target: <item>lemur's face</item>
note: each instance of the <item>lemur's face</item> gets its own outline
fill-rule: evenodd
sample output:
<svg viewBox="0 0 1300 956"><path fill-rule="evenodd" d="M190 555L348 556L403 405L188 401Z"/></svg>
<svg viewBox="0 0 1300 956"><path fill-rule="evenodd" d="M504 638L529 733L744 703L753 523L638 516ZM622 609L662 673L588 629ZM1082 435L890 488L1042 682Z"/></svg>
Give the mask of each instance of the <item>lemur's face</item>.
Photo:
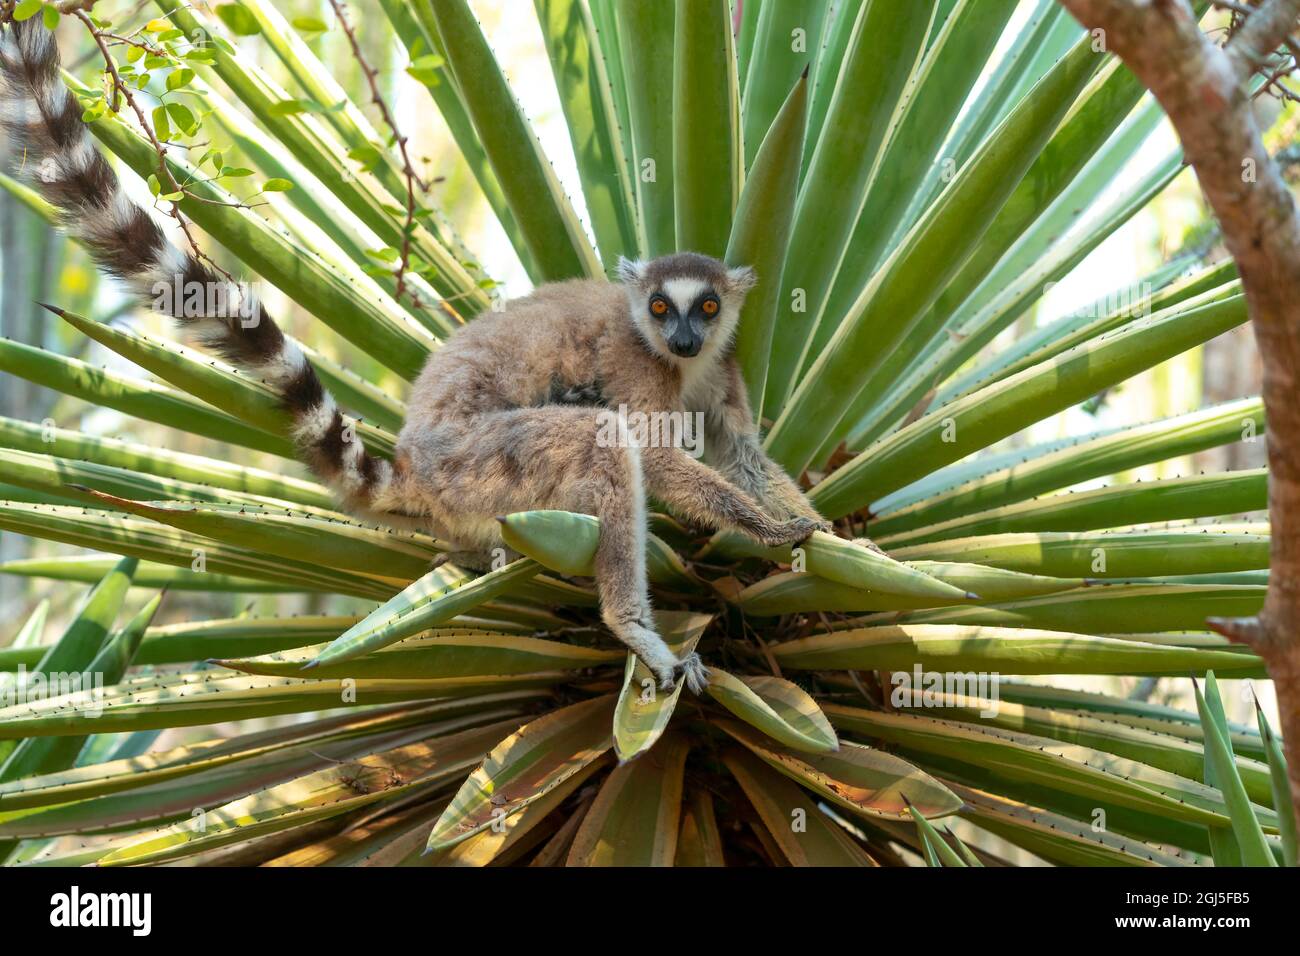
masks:
<svg viewBox="0 0 1300 956"><path fill-rule="evenodd" d="M712 356L731 341L745 296L757 279L750 267L729 268L719 260L690 252L667 255L647 262L620 260L618 274L626 288L632 318L645 341L658 353L677 362Z"/></svg>

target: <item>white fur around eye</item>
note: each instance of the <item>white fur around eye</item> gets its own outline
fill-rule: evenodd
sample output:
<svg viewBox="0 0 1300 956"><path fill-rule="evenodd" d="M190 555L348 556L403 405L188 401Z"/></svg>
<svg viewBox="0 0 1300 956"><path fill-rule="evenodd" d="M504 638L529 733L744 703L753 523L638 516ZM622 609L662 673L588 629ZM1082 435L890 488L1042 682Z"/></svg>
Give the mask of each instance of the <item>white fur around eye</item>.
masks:
<svg viewBox="0 0 1300 956"><path fill-rule="evenodd" d="M680 315L686 315L695 301L708 287L707 283L699 279L693 278L675 278L666 280L663 284L663 292L674 303Z"/></svg>

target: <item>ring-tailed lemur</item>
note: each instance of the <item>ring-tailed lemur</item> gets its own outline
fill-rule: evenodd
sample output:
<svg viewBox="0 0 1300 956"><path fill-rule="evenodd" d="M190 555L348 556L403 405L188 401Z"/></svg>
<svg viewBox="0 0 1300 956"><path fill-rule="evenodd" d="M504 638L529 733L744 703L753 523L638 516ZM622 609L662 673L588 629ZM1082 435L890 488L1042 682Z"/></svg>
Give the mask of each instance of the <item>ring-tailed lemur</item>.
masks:
<svg viewBox="0 0 1300 956"><path fill-rule="evenodd" d="M602 520L595 571L603 621L669 687L680 677L698 694L708 677L697 654L679 661L654 629L645 575L646 492L694 523L740 530L767 545L794 543L827 526L792 480L762 452L731 343L743 299L756 280L753 271L688 252L644 262L619 262L619 283L579 279L551 284L467 324L435 350L411 391L407 416L392 463L368 454L302 354L267 315L247 328L237 314L187 316L176 301L173 316L191 338L275 387L293 417L295 437L306 462L354 512L399 524L416 515L424 528L474 553L502 546L497 515L546 507L596 515ZM148 300L157 283L196 282L208 290L225 283L203 263L172 244L150 214L129 200L81 121L81 108L60 80L57 49L51 32L31 21L0 27L0 117L35 185L105 268ZM703 411L706 439L716 470L675 446L629 440L602 441L612 409L645 414Z"/></svg>

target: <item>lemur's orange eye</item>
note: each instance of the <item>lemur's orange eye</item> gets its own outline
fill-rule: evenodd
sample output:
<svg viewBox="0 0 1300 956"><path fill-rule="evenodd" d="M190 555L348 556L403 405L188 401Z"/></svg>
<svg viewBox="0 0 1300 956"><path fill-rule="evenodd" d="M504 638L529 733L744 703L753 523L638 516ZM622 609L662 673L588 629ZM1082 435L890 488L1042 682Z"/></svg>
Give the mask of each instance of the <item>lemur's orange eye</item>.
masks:
<svg viewBox="0 0 1300 956"><path fill-rule="evenodd" d="M656 297L651 300L650 307L651 312L656 316L663 316L667 314L668 310L668 306L665 300L659 297Z"/></svg>
<svg viewBox="0 0 1300 956"><path fill-rule="evenodd" d="M719 302L715 299L711 298L705 300L701 305L701 309L704 314L711 317L716 315L719 310Z"/></svg>

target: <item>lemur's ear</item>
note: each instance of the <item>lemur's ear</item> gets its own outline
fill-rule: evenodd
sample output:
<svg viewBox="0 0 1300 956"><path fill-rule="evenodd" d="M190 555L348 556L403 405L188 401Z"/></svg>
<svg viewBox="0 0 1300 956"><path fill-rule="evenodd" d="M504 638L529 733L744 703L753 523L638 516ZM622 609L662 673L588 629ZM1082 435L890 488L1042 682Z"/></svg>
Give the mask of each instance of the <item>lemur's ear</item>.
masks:
<svg viewBox="0 0 1300 956"><path fill-rule="evenodd" d="M758 280L757 274L751 266L740 266L728 270L727 277L733 291L740 293L746 293L754 287Z"/></svg>
<svg viewBox="0 0 1300 956"><path fill-rule="evenodd" d="M616 276L619 281L625 284L638 284L644 275L645 262L641 260L631 260L619 255L616 271Z"/></svg>

